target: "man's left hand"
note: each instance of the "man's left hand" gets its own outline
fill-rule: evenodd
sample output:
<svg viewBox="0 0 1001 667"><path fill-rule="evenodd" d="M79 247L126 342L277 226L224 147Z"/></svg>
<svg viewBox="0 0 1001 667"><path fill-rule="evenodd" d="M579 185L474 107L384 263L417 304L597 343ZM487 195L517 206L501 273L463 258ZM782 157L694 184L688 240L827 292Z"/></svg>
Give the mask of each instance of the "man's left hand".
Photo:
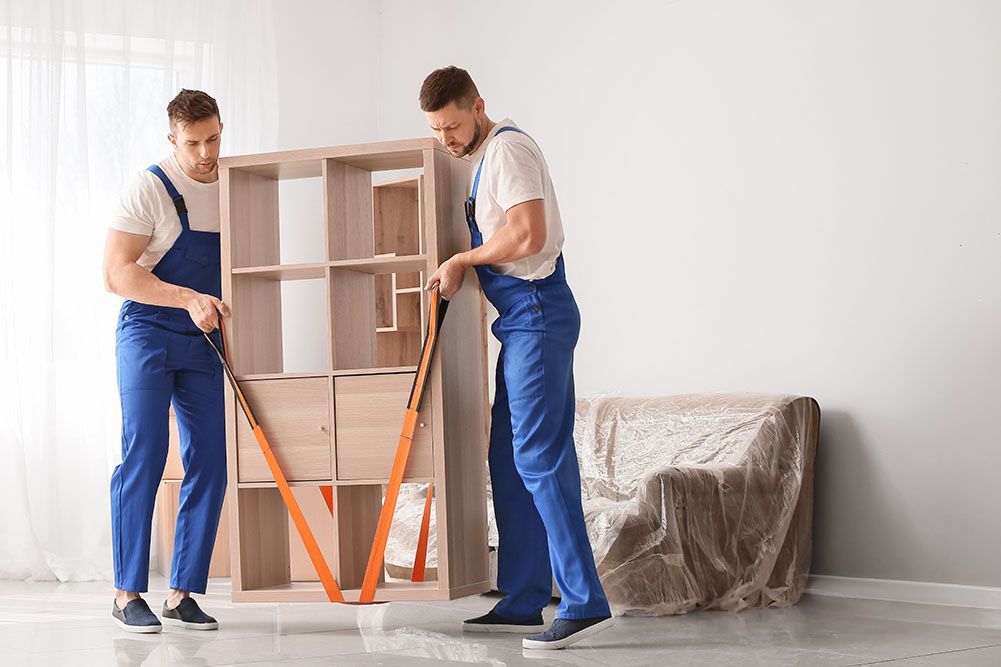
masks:
<svg viewBox="0 0 1001 667"><path fill-rule="evenodd" d="M467 266L463 263L461 255L456 255L442 263L428 281L425 290L430 290L437 286L442 297L447 300L451 299L462 287Z"/></svg>

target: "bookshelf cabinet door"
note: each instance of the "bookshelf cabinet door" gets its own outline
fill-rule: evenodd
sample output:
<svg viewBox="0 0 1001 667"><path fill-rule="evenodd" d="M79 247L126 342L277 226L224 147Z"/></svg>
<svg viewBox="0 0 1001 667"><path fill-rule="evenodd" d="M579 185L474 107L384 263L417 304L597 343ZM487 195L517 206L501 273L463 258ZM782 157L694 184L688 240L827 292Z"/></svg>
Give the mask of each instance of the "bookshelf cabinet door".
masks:
<svg viewBox="0 0 1001 667"><path fill-rule="evenodd" d="M388 480L397 448L405 410L414 378L414 373L401 373L361 376L336 377L334 382L336 435L335 444L338 480ZM431 389L425 391L423 403L404 478L427 478L433 476L432 437L430 401Z"/></svg>
<svg viewBox="0 0 1001 667"><path fill-rule="evenodd" d="M270 379L242 382L243 390L288 481L331 480L331 425L329 409L329 379L325 377L318 378ZM269 482L273 479L247 420L241 412L237 417L238 470L240 482Z"/></svg>

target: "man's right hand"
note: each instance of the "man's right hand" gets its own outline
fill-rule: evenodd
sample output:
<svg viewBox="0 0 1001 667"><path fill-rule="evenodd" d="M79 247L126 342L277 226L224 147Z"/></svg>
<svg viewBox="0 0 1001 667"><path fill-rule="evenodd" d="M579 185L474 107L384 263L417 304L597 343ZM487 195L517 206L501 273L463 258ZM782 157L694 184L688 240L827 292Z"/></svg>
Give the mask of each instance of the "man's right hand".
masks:
<svg viewBox="0 0 1001 667"><path fill-rule="evenodd" d="M219 327L219 314L229 318L230 310L222 301L210 295L195 293L185 307L195 325L205 333L209 333Z"/></svg>

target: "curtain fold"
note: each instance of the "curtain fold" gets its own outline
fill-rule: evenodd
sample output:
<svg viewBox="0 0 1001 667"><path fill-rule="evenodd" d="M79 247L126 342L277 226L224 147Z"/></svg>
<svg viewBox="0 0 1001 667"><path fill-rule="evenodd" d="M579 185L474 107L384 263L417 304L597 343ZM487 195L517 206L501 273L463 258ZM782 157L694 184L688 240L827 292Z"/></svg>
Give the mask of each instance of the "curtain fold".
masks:
<svg viewBox="0 0 1001 667"><path fill-rule="evenodd" d="M111 578L109 474L121 459L120 412L114 360L114 329L121 298L104 292L100 267L112 200L131 176L168 155L166 105L181 87L202 89L217 98L224 124L222 155L275 149L278 125L275 45L272 0L179 1L160 3L113 0L0 0L0 458L0 577L64 581Z"/></svg>

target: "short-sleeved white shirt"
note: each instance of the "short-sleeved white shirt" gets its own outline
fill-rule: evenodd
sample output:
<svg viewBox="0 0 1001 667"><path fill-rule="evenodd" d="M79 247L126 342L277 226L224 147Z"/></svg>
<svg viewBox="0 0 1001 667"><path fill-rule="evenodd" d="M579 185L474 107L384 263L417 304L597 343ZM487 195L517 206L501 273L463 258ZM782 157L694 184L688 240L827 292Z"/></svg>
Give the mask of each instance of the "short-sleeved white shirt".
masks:
<svg viewBox="0 0 1001 667"><path fill-rule="evenodd" d="M471 179L475 177L476 167L483 160L483 168L477 192L475 216L477 225L486 243L506 221L506 211L518 204L543 198L547 225L547 239L542 252L515 262L491 266L494 271L527 280L542 279L552 274L564 243L564 233L557 200L546 161L538 146L530 137L520 132L510 131L496 134L502 127L518 127L511 119L504 119L496 125L478 149L466 158L472 162Z"/></svg>
<svg viewBox="0 0 1001 667"><path fill-rule="evenodd" d="M137 263L147 270L152 270L173 245L181 231L180 219L165 187L156 175L145 170L134 176L120 194L113 208L110 227L120 231L150 236L149 243ZM219 182L203 183L192 179L183 172L173 154L158 164L185 200L190 228L195 231L219 232L220 226Z"/></svg>

